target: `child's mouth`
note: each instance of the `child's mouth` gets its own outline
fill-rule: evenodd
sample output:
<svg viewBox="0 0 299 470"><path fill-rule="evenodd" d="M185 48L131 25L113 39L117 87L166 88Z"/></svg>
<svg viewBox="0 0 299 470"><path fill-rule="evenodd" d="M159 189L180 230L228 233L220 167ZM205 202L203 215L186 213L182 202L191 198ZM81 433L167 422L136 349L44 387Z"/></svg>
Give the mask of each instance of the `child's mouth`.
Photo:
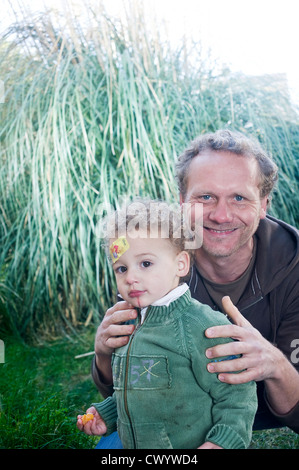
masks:
<svg viewBox="0 0 299 470"><path fill-rule="evenodd" d="M133 290L129 292L129 297L134 298L138 298L146 292L145 290Z"/></svg>

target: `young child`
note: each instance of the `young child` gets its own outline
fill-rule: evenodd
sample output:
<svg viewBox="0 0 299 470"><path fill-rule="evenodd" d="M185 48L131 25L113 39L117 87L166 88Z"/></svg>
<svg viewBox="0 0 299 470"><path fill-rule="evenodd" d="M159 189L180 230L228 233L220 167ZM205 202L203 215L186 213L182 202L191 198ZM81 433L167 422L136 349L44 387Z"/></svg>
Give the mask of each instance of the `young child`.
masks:
<svg viewBox="0 0 299 470"><path fill-rule="evenodd" d="M205 331L209 326L229 323L225 316L191 298L187 284L179 282L189 273L190 257L186 248L186 226L182 229L180 238L174 220L178 221L177 213L169 207L163 216L156 210L156 217L151 217L151 210L157 202L144 201L142 215L136 224L136 214L124 216L121 210L117 212L119 221L123 221L124 228L119 227L114 238L109 240L110 252L119 293L122 298L138 309L138 316L135 329L127 345L115 350L112 360L114 391L113 396L91 407L87 412L93 414L94 418L83 425L82 416L78 416L77 427L89 434L106 435L118 430L124 448L189 449L212 443L214 448L247 448L250 442L253 422L257 406L255 383L231 385L220 382L215 374L207 372L207 360L204 350L220 342L206 338ZM222 338L222 342L233 341Z"/></svg>

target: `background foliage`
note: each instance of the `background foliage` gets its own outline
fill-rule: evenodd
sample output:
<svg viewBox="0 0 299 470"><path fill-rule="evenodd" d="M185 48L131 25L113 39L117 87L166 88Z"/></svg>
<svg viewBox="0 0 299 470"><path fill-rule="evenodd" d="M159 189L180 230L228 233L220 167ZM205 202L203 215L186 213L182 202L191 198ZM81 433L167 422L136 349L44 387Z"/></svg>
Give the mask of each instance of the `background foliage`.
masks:
<svg viewBox="0 0 299 470"><path fill-rule="evenodd" d="M54 336L69 328L75 329L99 320L112 300L114 289L110 268L101 249L101 240L95 235L102 203L114 205L124 196L147 195L173 201L179 200L174 175L174 161L190 141L199 134L220 128L236 129L257 137L272 154L280 169L280 177L271 210L274 215L298 226L299 220L298 162L299 158L299 122L297 112L290 102L284 76L249 77L231 72L202 57L200 44L184 41L176 48L170 45L162 34L160 27L146 24L142 9L132 9L121 19L108 17L102 6L95 12L86 4L88 21L85 27L74 17L68 15L64 27L58 27L57 18L51 13L19 21L2 35L0 50L1 72L5 85L5 102L0 105L1 124L0 135L0 232L1 242L0 265L0 322L23 337L33 333Z"/></svg>

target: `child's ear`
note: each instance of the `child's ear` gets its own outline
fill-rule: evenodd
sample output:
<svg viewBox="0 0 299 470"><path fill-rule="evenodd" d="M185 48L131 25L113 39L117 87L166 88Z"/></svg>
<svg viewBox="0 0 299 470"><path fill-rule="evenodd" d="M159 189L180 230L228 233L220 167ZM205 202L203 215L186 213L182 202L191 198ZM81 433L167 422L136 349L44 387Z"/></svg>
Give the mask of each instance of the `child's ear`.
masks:
<svg viewBox="0 0 299 470"><path fill-rule="evenodd" d="M189 254L185 251L181 251L178 255L178 271L177 273L179 277L183 277L187 275L189 271L190 267L190 258Z"/></svg>

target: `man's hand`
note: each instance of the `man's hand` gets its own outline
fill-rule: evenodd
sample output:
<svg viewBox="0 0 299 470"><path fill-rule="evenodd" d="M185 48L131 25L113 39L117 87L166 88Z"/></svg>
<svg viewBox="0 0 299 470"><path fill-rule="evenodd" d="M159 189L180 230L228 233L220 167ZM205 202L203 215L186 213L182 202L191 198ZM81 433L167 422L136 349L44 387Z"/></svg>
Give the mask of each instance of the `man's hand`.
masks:
<svg viewBox="0 0 299 470"><path fill-rule="evenodd" d="M268 401L276 413L282 415L288 413L299 401L299 374L281 351L269 342L247 321L233 304L229 297L224 297L222 300L224 310L234 323L233 325L215 326L206 330L206 336L209 338L230 337L237 340L237 341L215 346L206 350L206 357L211 358L233 355L242 355L238 359L209 363L207 367L210 372L218 373L219 380L230 384L239 384L251 381L260 381L264 380ZM236 374L232 374L227 372L237 372L242 371Z"/></svg>
<svg viewBox="0 0 299 470"><path fill-rule="evenodd" d="M95 353L98 354L111 356L115 348L125 345L128 341L130 336L134 330L134 325L124 325L123 323L129 320L135 319L137 316L137 312L132 305L125 301L122 301L115 304L114 306L107 310L103 320L99 326L96 334L95 343Z"/></svg>
<svg viewBox="0 0 299 470"><path fill-rule="evenodd" d="M260 381L274 376L278 358L282 355L279 350L266 340L262 336L242 315L227 296L222 299L223 308L234 324L230 325L215 326L206 330L207 338L230 337L238 341L223 344L207 349L206 354L207 358L216 358L221 356L242 355L241 357L231 360L210 363L208 366L208 371L219 373L218 379L229 384L245 383L252 380L256 381ZM237 374L228 373L228 372L243 371Z"/></svg>

